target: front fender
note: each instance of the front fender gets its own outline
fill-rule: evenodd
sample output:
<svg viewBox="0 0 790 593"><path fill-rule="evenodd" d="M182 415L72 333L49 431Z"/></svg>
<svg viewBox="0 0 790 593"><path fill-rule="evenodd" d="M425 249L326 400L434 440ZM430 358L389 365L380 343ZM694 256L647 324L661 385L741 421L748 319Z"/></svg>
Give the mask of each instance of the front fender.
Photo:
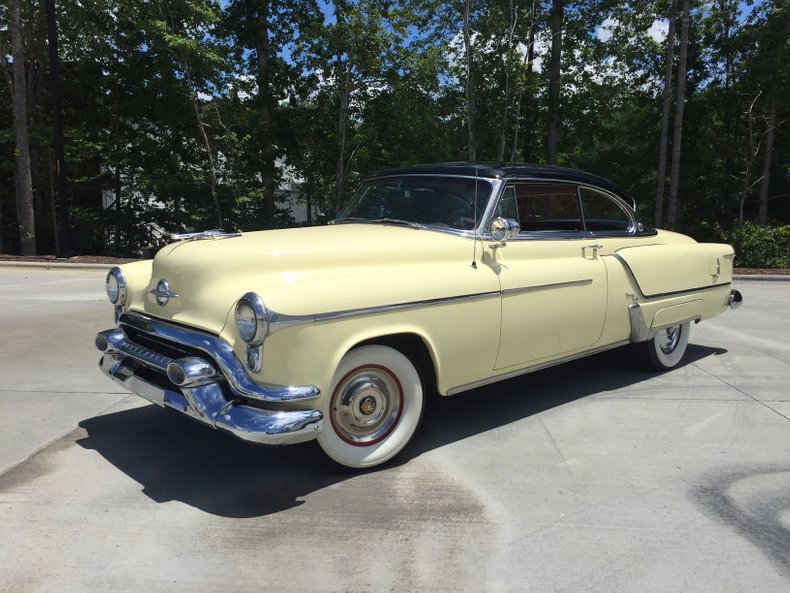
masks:
<svg viewBox="0 0 790 593"><path fill-rule="evenodd" d="M499 299L497 295L469 302L439 304L401 311L326 321L319 321L291 327L271 335L264 343L263 367L261 373L253 376L254 380L270 383L308 382L319 387L324 397L329 393L336 368L345 354L359 344L395 335L408 334L416 336L422 341L431 357L436 375L437 390L442 394L452 387L469 383L491 375L498 347L500 316ZM243 343L236 343L235 348L240 360L245 348Z"/></svg>

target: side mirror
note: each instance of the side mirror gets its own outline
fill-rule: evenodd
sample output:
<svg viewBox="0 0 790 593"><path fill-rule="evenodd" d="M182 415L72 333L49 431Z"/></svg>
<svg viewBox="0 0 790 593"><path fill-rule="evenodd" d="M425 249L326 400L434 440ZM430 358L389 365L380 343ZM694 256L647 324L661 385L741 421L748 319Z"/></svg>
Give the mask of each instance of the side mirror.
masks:
<svg viewBox="0 0 790 593"><path fill-rule="evenodd" d="M509 218L497 217L490 223L489 232L493 240L502 245L503 245L512 237L520 232L520 225L517 220Z"/></svg>

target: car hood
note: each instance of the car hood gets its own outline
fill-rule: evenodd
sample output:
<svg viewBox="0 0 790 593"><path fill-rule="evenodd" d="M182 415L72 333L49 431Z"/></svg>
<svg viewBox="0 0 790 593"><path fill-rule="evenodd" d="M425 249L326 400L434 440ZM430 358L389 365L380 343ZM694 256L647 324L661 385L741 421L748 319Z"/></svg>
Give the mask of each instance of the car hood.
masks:
<svg viewBox="0 0 790 593"><path fill-rule="evenodd" d="M158 317L220 333L236 301L247 292L257 292L268 306L282 314L304 315L385 302L386 295L404 291L422 295L425 291L421 286L430 280L430 269L444 262L451 265L470 264L472 256L472 242L453 234L384 224L344 224L319 227L252 232L229 238L179 241L160 250L154 258L150 283L132 299L131 308ZM161 280L166 280L173 297L162 307L150 293ZM407 269L414 279L411 288L389 284L386 279ZM410 297L400 294L396 300Z"/></svg>

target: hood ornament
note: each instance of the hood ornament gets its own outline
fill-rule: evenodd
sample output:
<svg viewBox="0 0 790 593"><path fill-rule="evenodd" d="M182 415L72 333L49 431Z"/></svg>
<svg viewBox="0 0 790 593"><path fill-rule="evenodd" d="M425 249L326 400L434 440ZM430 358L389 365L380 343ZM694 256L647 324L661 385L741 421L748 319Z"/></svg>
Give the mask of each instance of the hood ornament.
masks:
<svg viewBox="0 0 790 593"><path fill-rule="evenodd" d="M182 233L177 233L171 234L171 240L175 241L184 240L220 239L242 236L240 232L224 232L220 229L213 229L200 232Z"/></svg>
<svg viewBox="0 0 790 593"><path fill-rule="evenodd" d="M154 295L157 303L161 306L165 306L168 302L170 298L178 298L178 293L171 291L167 280L162 278L158 283L155 289L150 290L148 293Z"/></svg>

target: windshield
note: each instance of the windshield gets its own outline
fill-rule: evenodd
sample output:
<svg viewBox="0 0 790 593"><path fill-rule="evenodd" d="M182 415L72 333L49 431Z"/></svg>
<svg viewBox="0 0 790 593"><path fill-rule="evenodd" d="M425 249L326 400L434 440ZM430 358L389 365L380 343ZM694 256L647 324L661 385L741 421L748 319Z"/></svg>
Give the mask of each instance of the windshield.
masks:
<svg viewBox="0 0 790 593"><path fill-rule="evenodd" d="M350 202L340 213L335 222L373 222L419 226L442 227L461 230L472 230L480 219L492 190L489 180L464 177L419 175L376 179L365 182L355 193Z"/></svg>

